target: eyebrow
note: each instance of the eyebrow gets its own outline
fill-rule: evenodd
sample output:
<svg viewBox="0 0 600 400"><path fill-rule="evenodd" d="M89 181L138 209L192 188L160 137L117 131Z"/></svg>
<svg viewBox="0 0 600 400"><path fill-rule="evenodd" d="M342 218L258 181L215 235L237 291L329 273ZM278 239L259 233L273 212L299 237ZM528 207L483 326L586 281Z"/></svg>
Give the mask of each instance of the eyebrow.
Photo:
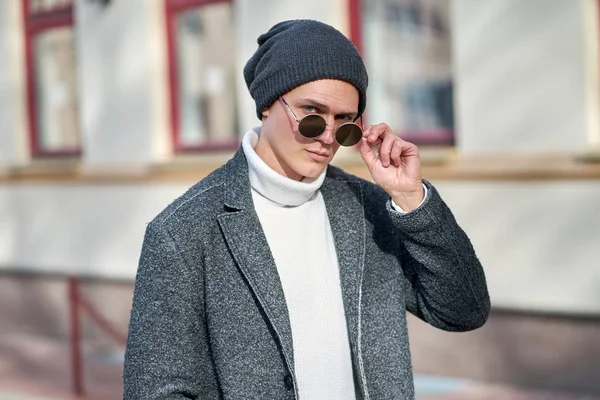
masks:
<svg viewBox="0 0 600 400"><path fill-rule="evenodd" d="M300 98L297 102L302 103L308 105L313 106L326 112L330 110L328 106L313 99L307 98ZM346 115L354 118L355 117L357 116L357 111L346 111L338 113L335 115Z"/></svg>

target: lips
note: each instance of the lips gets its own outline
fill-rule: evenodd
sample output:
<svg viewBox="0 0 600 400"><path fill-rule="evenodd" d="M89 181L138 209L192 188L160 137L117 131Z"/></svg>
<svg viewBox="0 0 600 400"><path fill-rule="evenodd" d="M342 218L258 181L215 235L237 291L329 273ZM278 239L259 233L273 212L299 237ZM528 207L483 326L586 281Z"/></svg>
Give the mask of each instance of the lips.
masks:
<svg viewBox="0 0 600 400"><path fill-rule="evenodd" d="M322 162L327 160L329 157L329 153L327 152L323 152L310 150L306 150L307 154L314 160L318 162Z"/></svg>

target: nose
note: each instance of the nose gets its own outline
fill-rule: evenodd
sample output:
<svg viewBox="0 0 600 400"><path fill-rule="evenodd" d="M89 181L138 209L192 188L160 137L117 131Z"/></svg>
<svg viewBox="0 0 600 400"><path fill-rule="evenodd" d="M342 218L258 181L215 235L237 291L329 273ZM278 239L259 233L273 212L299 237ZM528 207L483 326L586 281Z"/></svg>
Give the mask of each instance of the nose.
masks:
<svg viewBox="0 0 600 400"><path fill-rule="evenodd" d="M325 144L330 145L334 143L335 141L335 130L336 130L335 126L326 123L326 127L324 132L319 136L316 139L321 142Z"/></svg>

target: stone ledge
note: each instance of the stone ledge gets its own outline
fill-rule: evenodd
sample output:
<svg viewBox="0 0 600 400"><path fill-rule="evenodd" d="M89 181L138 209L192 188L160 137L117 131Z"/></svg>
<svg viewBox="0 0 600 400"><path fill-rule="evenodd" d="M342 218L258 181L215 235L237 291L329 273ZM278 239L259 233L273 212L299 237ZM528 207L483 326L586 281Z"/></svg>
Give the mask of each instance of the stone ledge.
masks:
<svg viewBox="0 0 600 400"><path fill-rule="evenodd" d="M422 151L423 177L432 180L497 181L575 180L600 180L600 162L592 162L594 158L586 158L573 154L456 155L453 151L432 151L427 149ZM231 156L227 155L216 155L206 158L195 157L184 159L177 159L171 162L149 166L131 165L119 165L93 168L84 166L78 162L52 163L35 162L32 166L15 169L4 169L0 176L0 183L29 182L127 183L140 182L195 182L201 179L220 166ZM370 180L369 174L358 153L345 152L343 156L335 158L333 164L344 168L348 172Z"/></svg>

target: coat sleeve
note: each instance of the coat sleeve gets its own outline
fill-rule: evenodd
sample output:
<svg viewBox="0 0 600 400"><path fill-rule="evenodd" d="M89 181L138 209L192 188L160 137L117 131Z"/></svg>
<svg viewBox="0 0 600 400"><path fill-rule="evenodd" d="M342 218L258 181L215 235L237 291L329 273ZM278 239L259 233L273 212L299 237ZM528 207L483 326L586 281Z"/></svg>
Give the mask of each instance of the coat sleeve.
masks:
<svg viewBox="0 0 600 400"><path fill-rule="evenodd" d="M218 391L209 350L203 306L202 266L186 264L169 233L163 225L153 222L147 226L136 278L127 344L124 363L124 400L150 400L211 399L218 398Z"/></svg>
<svg viewBox="0 0 600 400"><path fill-rule="evenodd" d="M449 331L466 331L475 329L486 323L490 310L490 301L484 271L466 234L458 225L451 211L443 201L435 188L429 182L424 181L428 189L428 195L424 203L417 209L407 214L403 214L394 210L389 200L387 204L388 211L399 234L401 250L401 262L405 277L406 306L408 311L434 326Z"/></svg>

